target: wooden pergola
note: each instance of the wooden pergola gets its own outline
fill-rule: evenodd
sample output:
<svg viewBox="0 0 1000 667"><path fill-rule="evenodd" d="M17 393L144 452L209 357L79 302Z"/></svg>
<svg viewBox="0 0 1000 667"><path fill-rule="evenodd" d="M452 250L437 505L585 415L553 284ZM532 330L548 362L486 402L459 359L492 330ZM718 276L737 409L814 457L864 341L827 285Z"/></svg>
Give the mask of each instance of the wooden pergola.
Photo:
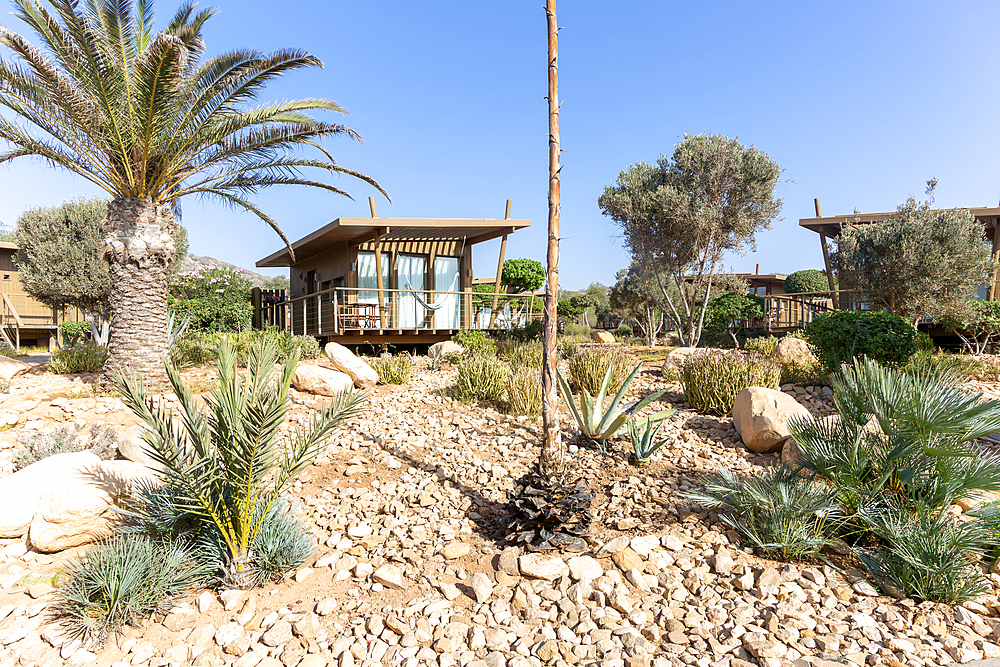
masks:
<svg viewBox="0 0 1000 667"><path fill-rule="evenodd" d="M844 226L866 224L893 219L898 216L898 212L865 213L831 216L822 216L819 199L814 199L816 217L799 219L799 225L820 235L824 263L831 291L835 289L828 245L828 239L836 239ZM985 238L991 243L991 256L994 262L1000 262L1000 234L997 234L997 227L1000 220L1000 207L968 207L970 208L938 209L942 211L966 211L972 214L984 227ZM1000 270L995 270L993 278L988 287L987 300L1000 300ZM835 301L835 307L839 308L839 304Z"/></svg>

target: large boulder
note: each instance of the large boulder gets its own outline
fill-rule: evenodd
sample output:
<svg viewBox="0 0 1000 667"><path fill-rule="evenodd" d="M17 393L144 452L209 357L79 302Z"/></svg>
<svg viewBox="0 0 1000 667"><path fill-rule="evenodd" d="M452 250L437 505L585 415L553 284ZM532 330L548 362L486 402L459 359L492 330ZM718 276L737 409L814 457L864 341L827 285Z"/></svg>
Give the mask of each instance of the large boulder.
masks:
<svg viewBox="0 0 1000 667"><path fill-rule="evenodd" d="M356 386L360 388L368 388L373 387L378 383L379 379L377 372L367 363L345 347L332 341L326 345L324 351L328 358L337 370L350 376Z"/></svg>
<svg viewBox="0 0 1000 667"><path fill-rule="evenodd" d="M799 338L783 337L778 342L770 356L780 363L784 364L791 363L800 366L807 366L818 361L805 340Z"/></svg>
<svg viewBox="0 0 1000 667"><path fill-rule="evenodd" d="M41 552L50 553L90 543L110 535L122 516L113 508L128 494L133 484L142 479L152 484L156 478L150 469L135 462L118 460L114 461L100 461L89 466L75 468L56 485L50 486L40 497L29 531L29 539L33 548Z"/></svg>
<svg viewBox="0 0 1000 667"><path fill-rule="evenodd" d="M0 538L20 537L27 532L42 495L51 489L61 487L65 478L71 476L76 470L92 468L100 462L100 457L87 451L58 454L50 456L6 477L0 479Z"/></svg>
<svg viewBox="0 0 1000 667"><path fill-rule="evenodd" d="M0 377L8 380L20 374L27 372L32 366L31 364L4 356L0 356Z"/></svg>
<svg viewBox="0 0 1000 667"><path fill-rule="evenodd" d="M808 417L810 413L792 397L780 391L761 387L748 387L737 395L733 410L733 423L745 446L752 451L762 453L779 451L790 434L787 423L792 416Z"/></svg>
<svg viewBox="0 0 1000 667"><path fill-rule="evenodd" d="M338 396L345 390L354 388L355 383L350 376L344 373L316 365L311 364L307 365L299 365L293 374L292 385L296 390L326 396Z"/></svg>
<svg viewBox="0 0 1000 667"><path fill-rule="evenodd" d="M429 356L436 356L441 357L462 355L466 352L466 348L460 344L450 341L442 341L434 344L429 347L428 352Z"/></svg>
<svg viewBox="0 0 1000 667"><path fill-rule="evenodd" d="M591 339L597 343L608 344L612 344L616 342L615 337L610 332L597 330L593 330L591 333Z"/></svg>

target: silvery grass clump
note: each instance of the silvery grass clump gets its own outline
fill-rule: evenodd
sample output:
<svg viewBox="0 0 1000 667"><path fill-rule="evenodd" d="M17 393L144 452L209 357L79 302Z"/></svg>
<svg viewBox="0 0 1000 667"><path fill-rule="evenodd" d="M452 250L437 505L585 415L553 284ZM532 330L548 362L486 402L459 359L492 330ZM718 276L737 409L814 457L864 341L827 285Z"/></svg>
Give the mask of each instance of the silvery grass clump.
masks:
<svg viewBox="0 0 1000 667"><path fill-rule="evenodd" d="M146 424L145 440L152 458L159 464L158 482L137 487L130 504L123 510L124 524L113 538L97 546L68 568L69 583L61 588L57 615L73 634L100 640L126 623L164 609L172 597L199 585L251 588L279 578L306 560L314 547L314 536L295 519L284 494L296 476L314 459L335 429L359 411L365 395L348 389L287 437L279 436L289 410L288 390L299 355L293 352L277 375L273 371L278 350L272 341L262 339L248 350L244 371L238 371L235 349L227 337L219 344L219 383L202 402L195 399L173 365L166 363L168 377L182 408L175 416L134 377L119 376L116 383L127 405Z"/></svg>

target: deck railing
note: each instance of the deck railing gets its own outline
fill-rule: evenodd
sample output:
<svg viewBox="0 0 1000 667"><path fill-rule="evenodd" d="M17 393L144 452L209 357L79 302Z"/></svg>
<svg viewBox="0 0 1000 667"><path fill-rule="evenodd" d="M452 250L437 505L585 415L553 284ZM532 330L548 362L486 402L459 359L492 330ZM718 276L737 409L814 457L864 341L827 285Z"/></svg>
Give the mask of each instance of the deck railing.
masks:
<svg viewBox="0 0 1000 667"><path fill-rule="evenodd" d="M0 293L0 338L6 345L19 350L22 330L36 331L40 330L54 332L61 323L68 320L84 320L83 314L77 308L68 308L62 311L53 309L37 301L26 293Z"/></svg>
<svg viewBox="0 0 1000 667"><path fill-rule="evenodd" d="M383 288L380 295L378 289L335 287L305 295L290 297L283 292L262 291L254 296L254 327L272 326L289 330L296 334L321 336L365 332L393 332L450 331L461 329L489 329L491 316L492 296L473 292ZM518 307L507 306L497 317L496 326L504 329L541 316L537 313L531 316L518 301Z"/></svg>
<svg viewBox="0 0 1000 667"><path fill-rule="evenodd" d="M768 331L802 329L818 315L836 310L831 292L816 292L765 296L764 317L748 323L748 328L760 328ZM835 293L841 309L849 309L858 305L853 300L851 291L842 290Z"/></svg>

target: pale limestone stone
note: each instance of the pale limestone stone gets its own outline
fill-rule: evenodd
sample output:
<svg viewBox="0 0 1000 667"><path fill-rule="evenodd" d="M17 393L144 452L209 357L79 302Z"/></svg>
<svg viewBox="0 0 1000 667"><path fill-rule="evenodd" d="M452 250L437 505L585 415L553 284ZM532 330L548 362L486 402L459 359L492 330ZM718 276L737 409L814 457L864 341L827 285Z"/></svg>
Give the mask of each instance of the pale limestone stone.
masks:
<svg viewBox="0 0 1000 667"><path fill-rule="evenodd" d="M783 392L763 387L749 387L738 393L733 410L733 425L748 449L755 452L771 452L780 450L782 444L789 435L788 420L793 417L809 417L810 413L792 397Z"/></svg>
<svg viewBox="0 0 1000 667"><path fill-rule="evenodd" d="M346 347L334 342L326 344L324 350L325 354L337 370L347 374L358 388L367 388L374 387L378 382L378 373L366 362L357 356Z"/></svg>

